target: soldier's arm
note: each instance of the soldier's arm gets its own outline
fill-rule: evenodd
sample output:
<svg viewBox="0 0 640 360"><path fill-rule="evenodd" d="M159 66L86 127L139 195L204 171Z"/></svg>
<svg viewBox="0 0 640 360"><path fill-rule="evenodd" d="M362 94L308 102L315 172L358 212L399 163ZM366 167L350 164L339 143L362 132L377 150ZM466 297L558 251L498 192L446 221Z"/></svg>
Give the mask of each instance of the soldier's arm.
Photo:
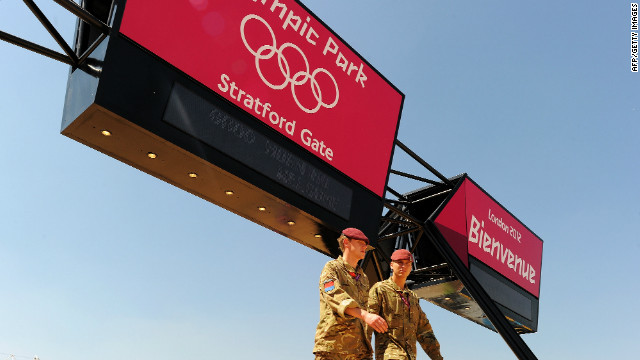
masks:
<svg viewBox="0 0 640 360"><path fill-rule="evenodd" d="M319 285L321 296L326 303L330 306L334 313L336 313L341 317L345 318L345 310L349 308L358 308L358 304L343 288L337 275L337 270L328 264L321 273Z"/></svg>
<svg viewBox="0 0 640 360"><path fill-rule="evenodd" d="M365 310L361 309L358 304L343 288L337 275L337 271L332 265L326 265L322 272L319 283L321 295L326 302L332 309L336 313L341 317L352 316L360 319L377 331L386 331L387 325L383 319L376 315L370 314Z"/></svg>
<svg viewBox="0 0 640 360"><path fill-rule="evenodd" d="M349 308L345 310L347 314L360 319L364 321L368 325L378 332L386 332L388 326L386 322L383 318L376 314L370 313L368 311L355 307L357 308Z"/></svg>
<svg viewBox="0 0 640 360"><path fill-rule="evenodd" d="M440 345L436 338L432 328L427 318L425 313L420 309L419 310L420 314L417 329L417 340L425 352L430 358L432 360L442 360L443 358L440 352Z"/></svg>
<svg viewBox="0 0 640 360"><path fill-rule="evenodd" d="M381 307L381 299L378 291L379 287L375 285L369 290L368 305L367 311L371 314L380 315ZM388 328L388 325L384 319L384 318L380 317L383 323L382 327L376 328L372 325L368 326L367 333L368 339L371 340L372 334L372 330L376 330L378 332L386 332Z"/></svg>

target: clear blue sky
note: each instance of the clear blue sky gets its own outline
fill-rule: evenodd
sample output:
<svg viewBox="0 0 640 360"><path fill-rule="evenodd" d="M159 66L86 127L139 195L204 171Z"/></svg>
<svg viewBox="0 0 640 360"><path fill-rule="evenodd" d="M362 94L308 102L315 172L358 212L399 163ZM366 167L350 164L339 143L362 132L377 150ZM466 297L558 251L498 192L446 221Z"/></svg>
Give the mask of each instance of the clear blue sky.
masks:
<svg viewBox="0 0 640 360"><path fill-rule="evenodd" d="M406 95L398 138L448 177L466 172L544 240L539 332L522 337L540 359L612 359L638 356L638 328L640 199L640 74L630 72L630 1L596 1L380 1L308 0L303 2ZM318 276L327 257L58 134L69 67L0 41L0 360L11 354L44 360L179 359L311 359L314 332L318 319ZM514 359L513 353L497 334L423 301L446 359ZM56 49L56 45L20 0L0 0L0 29ZM37 2L70 43L76 18L51 1ZM392 168L427 176L420 166L399 155ZM422 184L391 178L392 187L409 192ZM428 359L421 351L417 359Z"/></svg>

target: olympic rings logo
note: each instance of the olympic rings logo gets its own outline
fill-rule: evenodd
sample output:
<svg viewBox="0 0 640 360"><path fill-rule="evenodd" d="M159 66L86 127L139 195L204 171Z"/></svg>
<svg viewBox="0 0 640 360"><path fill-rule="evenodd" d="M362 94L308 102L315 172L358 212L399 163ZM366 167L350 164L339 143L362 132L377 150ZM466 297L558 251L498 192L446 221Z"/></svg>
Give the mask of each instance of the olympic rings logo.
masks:
<svg viewBox="0 0 640 360"><path fill-rule="evenodd" d="M317 68L310 73L310 69L308 61L304 53L297 45L287 42L278 47L276 43L275 35L271 27L264 19L254 14L250 14L244 17L240 25L240 30L242 39L247 50L253 54L255 58L256 69L260 77L266 85L275 90L281 90L290 85L293 98L299 107L308 114L316 113L321 107L332 108L338 103L339 97L339 90L337 82L330 72L323 68ZM256 51L251 47L246 39L245 26L251 20L256 20L262 23L269 32L272 40L270 44L261 45ZM281 73L284 78L283 82L279 84L274 84L265 78L260 66L260 60L271 60L276 53L279 68ZM315 76L321 73L327 75L331 80L335 87L335 99L330 103L324 102L322 92ZM283 54L283 51L289 48L295 50L299 53L305 64L305 69L297 72L292 76L288 61ZM316 106L310 109L301 104L296 93L296 88L307 83L309 82L313 96L318 103Z"/></svg>

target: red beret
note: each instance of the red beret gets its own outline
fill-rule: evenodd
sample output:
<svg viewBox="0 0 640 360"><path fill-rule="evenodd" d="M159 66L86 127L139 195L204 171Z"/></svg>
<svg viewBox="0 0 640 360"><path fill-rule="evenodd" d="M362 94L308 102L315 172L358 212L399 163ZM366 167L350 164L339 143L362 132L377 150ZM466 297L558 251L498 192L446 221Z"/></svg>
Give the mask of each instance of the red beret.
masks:
<svg viewBox="0 0 640 360"><path fill-rule="evenodd" d="M413 259L412 255L408 250L404 249L401 249L394 251L391 256L391 260L393 261L402 260L408 260L413 261Z"/></svg>
<svg viewBox="0 0 640 360"><path fill-rule="evenodd" d="M347 228L342 231L343 235L351 239L362 240L369 244L369 240L366 236L361 230L354 228Z"/></svg>

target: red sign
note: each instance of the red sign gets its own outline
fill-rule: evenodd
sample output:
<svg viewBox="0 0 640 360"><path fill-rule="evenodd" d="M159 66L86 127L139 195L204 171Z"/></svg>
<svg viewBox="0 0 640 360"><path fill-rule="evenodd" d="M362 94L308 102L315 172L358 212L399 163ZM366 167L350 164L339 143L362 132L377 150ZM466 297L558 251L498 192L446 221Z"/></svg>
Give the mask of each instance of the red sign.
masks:
<svg viewBox="0 0 640 360"><path fill-rule="evenodd" d="M225 98L254 117L268 125L378 195L383 195L403 99L403 95L389 83L300 4L291 0L192 0L186 1L164 0L127 0L120 32Z"/></svg>
<svg viewBox="0 0 640 360"><path fill-rule="evenodd" d="M467 178L435 220L436 225L458 255L468 265L466 254L474 257L515 283L533 295L539 298L543 242L504 208Z"/></svg>

